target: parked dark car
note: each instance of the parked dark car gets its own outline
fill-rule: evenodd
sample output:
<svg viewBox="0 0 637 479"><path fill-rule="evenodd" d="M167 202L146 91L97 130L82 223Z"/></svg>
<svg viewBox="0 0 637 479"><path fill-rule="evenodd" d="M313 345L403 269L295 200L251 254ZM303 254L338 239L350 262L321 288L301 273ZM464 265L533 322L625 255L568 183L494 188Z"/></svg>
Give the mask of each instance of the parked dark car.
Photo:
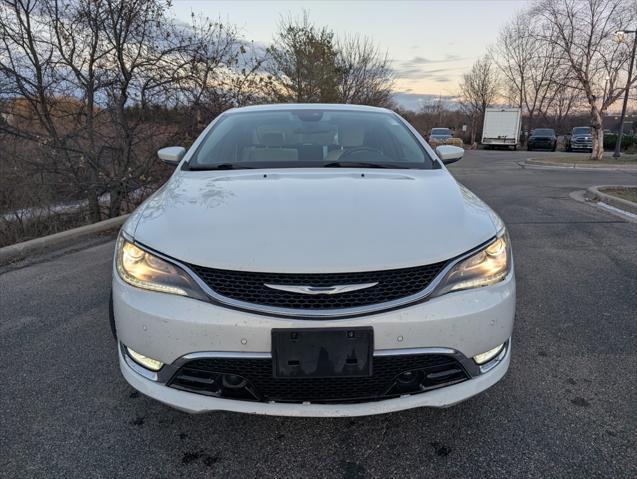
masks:
<svg viewBox="0 0 637 479"><path fill-rule="evenodd" d="M532 130L527 142L527 148L529 152L536 149L545 149L555 151L557 146L557 137L554 129L542 128Z"/></svg>
<svg viewBox="0 0 637 479"><path fill-rule="evenodd" d="M443 144L449 139L453 137L452 131L448 128L433 128L429 136L428 137L428 141L432 142L443 143Z"/></svg>
<svg viewBox="0 0 637 479"><path fill-rule="evenodd" d="M591 127L576 127L572 129L571 135L566 137L565 144L565 150L570 152L571 151L580 151L584 150L588 151L592 151L593 146L592 135Z"/></svg>

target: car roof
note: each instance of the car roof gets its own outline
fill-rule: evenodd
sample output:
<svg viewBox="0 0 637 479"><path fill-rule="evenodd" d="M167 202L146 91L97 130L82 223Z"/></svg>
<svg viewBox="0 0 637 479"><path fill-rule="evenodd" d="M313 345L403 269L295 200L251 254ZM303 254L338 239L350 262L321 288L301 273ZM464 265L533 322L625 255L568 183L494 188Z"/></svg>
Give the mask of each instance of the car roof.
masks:
<svg viewBox="0 0 637 479"><path fill-rule="evenodd" d="M311 103L282 103L278 104L266 104L256 105L234 108L226 111L226 113L233 113L257 111L271 111L294 110L332 110L345 111L368 112L375 112L394 113L390 110L385 108L363 105L345 104Z"/></svg>

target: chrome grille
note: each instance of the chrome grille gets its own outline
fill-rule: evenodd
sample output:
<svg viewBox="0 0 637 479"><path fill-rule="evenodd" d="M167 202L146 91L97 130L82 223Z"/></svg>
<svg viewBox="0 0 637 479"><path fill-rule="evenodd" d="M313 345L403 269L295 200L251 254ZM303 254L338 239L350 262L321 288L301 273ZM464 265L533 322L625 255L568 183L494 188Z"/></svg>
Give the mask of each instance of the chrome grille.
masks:
<svg viewBox="0 0 637 479"><path fill-rule="evenodd" d="M248 272L225 270L189 265L190 269L194 272L216 293L230 299L247 303L271 307L304 310L325 310L344 309L384 303L413 295L427 288L436 276L440 273L447 263L440 262L433 264L415 267L380 271L325 274L295 274ZM378 283L373 286L362 289L336 294L305 294L271 288L265 285L286 285L309 286L317 288L341 285L359 285L368 283Z"/></svg>

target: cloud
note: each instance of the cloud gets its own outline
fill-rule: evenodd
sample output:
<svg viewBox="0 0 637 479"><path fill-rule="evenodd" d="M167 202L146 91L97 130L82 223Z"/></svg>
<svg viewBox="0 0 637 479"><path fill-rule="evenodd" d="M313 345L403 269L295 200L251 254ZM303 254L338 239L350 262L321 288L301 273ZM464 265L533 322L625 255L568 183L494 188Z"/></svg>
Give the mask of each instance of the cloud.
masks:
<svg viewBox="0 0 637 479"><path fill-rule="evenodd" d="M457 99L455 96L449 95L443 95L421 94L411 93L406 90L393 93L392 98L400 107L409 110L417 111L423 108L425 105L440 101L448 108L453 109L458 108Z"/></svg>
<svg viewBox="0 0 637 479"><path fill-rule="evenodd" d="M421 56L415 56L408 60L395 62L395 66L393 70L396 79L418 80L429 79L438 83L445 83L449 82L457 75L453 73L459 69L455 68L444 67L442 64L457 62L465 59L455 54L447 54L441 58L433 59Z"/></svg>
<svg viewBox="0 0 637 479"><path fill-rule="evenodd" d="M394 69L394 77L397 79L406 79L415 80L430 79L439 82L444 82L449 81L450 76L455 69L445 68L440 68L432 69L413 67L409 67L407 68L402 68Z"/></svg>
<svg viewBox="0 0 637 479"><path fill-rule="evenodd" d="M408 60L400 62L400 65L404 68L411 68L424 65L433 64L455 62L460 61L465 59L459 55L451 54L446 54L443 58L437 59L433 59L420 56L415 56Z"/></svg>
<svg viewBox="0 0 637 479"><path fill-rule="evenodd" d="M437 61L426 58L420 56L416 56L409 60L402 63L405 65L420 65L425 64L434 63Z"/></svg>
<svg viewBox="0 0 637 479"><path fill-rule="evenodd" d="M447 54L446 53L444 62L452 62L464 60L465 58L462 57L458 55L451 54Z"/></svg>

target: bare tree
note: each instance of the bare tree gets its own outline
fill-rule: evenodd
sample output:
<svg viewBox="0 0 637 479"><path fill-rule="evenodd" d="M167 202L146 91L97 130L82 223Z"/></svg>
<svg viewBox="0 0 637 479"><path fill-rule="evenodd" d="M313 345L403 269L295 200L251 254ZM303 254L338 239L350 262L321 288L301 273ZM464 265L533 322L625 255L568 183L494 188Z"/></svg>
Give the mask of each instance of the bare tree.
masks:
<svg viewBox="0 0 637 479"><path fill-rule="evenodd" d="M54 28L48 16L50 5L32 0L5 1L0 7L0 36L2 43L0 54L0 75L9 87L7 93L10 100L3 104L4 114L8 120L2 129L23 138L33 141L39 151L35 159L25 159L62 177L63 181L73 182L77 189L83 189L84 168L79 165L77 159L83 152L73 141L77 130L73 124L80 110L80 104L72 100L73 86L69 81L55 42L65 33ZM88 196L93 220L99 219L97 193L90 186L83 190ZM76 38L80 41L81 33L70 36L71 49L76 49ZM94 56L91 50L86 55L89 63ZM39 160L46 157L46 162Z"/></svg>
<svg viewBox="0 0 637 479"><path fill-rule="evenodd" d="M555 34L554 29L544 21L524 10L514 17L501 31L497 41L490 51L490 56L499 68L505 80L509 100L523 111L527 129L531 130L534 126L535 117L546 117L548 111L557 99L565 97L565 92L573 81L570 65L563 63L557 44L551 40Z"/></svg>
<svg viewBox="0 0 637 479"><path fill-rule="evenodd" d="M304 12L302 18L292 18L282 19L274 42L268 49L270 60L268 67L269 72L274 80L272 94L276 100L281 101L334 103L338 101L338 87L337 50L334 33L326 27L318 27L310 20L308 12Z"/></svg>
<svg viewBox="0 0 637 479"><path fill-rule="evenodd" d="M7 99L0 104L5 121L0 124L0 130L32 143L36 149L24 148L25 160L32 163L34 171L46 172L48 180L56 177L58 190L68 189L74 198L81 193L88 201L91 220L98 221L102 215L101 203L107 205L107 216L119 215L124 201L139 187L159 180L155 152L170 136L194 137L203 124L227 107L249 101L255 90L250 82L258 75L259 63L254 62L233 27L206 21L189 27L172 23L166 15L169 2L162 0L8 0L0 5L0 84ZM161 122L161 116L185 103L192 109L185 117L194 118L193 122Z"/></svg>
<svg viewBox="0 0 637 479"><path fill-rule="evenodd" d="M178 99L180 104L184 104L187 112L187 136L192 139L218 114L229 108L259 101L259 92L262 88L261 82L267 81L261 70L264 59L263 52L259 52L254 44L248 44L242 40L234 26L202 17L198 17L193 14L189 27L175 34L184 36L186 46L178 54L183 65L179 82Z"/></svg>
<svg viewBox="0 0 637 479"><path fill-rule="evenodd" d="M393 83L392 71L390 67L390 61L387 53L382 53L370 38L354 35L350 35L337 42L338 93L340 102L378 106L386 106L390 103Z"/></svg>
<svg viewBox="0 0 637 479"><path fill-rule="evenodd" d="M337 41L332 30L325 26L320 27L313 23L307 11L300 18L290 17L282 19L274 42L267 50L269 58L266 68L270 75L271 83L262 86L267 87L275 101L354 103L381 106L388 106L391 101L392 73L389 57L379 49L370 38L352 34Z"/></svg>
<svg viewBox="0 0 637 479"><path fill-rule="evenodd" d="M592 159L603 159L603 135L602 118L607 109L624 94L627 85L634 85L637 81L637 74L626 82L629 59L629 49L624 45L613 41L614 32L627 28L629 22L635 20L628 0L539 0L533 10L534 15L545 21L550 27L551 36L547 36L546 32L540 34L543 40L554 44L562 62L569 64L575 78L577 88L581 90L590 108L593 133L593 146Z"/></svg>
<svg viewBox="0 0 637 479"><path fill-rule="evenodd" d="M107 193L110 217L119 214L123 196L139 177L148 177L149 167L137 161L142 150L139 143L149 138L148 132L141 132L129 109L135 101L147 102L150 94L162 88L173 71L166 60L173 49L170 41L165 41L159 30L160 20L166 5L152 0L105 0L98 2L87 0L17 0L4 2L0 11L0 36L3 42L0 54L0 76L12 86L12 100L5 105L12 120L3 127L5 131L38 144L37 168L59 178L59 183L72 182L76 191L87 196L91 220L100 220L99 196Z"/></svg>
<svg viewBox="0 0 637 479"><path fill-rule="evenodd" d="M98 121L98 96L109 80L100 67L100 62L106 61L112 49L102 46L103 35L101 22L103 3L81 0L73 3L53 0L45 0L42 4L45 12L51 22L51 44L58 61L58 67L65 71L65 82L74 90L82 93L74 118L65 118L64 122L76 131L69 139L74 148L82 151L80 162L84 164L85 168L74 168L74 161L77 155L67 156L66 170L72 172L72 176L88 198L90 216L93 221L100 220L100 207L98 199L99 155L99 142L96 136L96 121ZM56 96L60 96L60 92L51 92Z"/></svg>
<svg viewBox="0 0 637 479"><path fill-rule="evenodd" d="M584 106L587 102L583 98L580 90L571 86L563 86L558 89L557 93L553 98L551 102L541 113L542 118L549 124L559 131L565 131L569 129L570 123L568 120L575 114L581 114Z"/></svg>
<svg viewBox="0 0 637 479"><path fill-rule="evenodd" d="M463 75L462 79L459 86L460 91L459 100L462 110L466 113L470 126L470 142L474 143L481 130L486 109L494 103L498 97L500 89L500 84L496 67L489 56L485 55L474 63L470 72Z"/></svg>

